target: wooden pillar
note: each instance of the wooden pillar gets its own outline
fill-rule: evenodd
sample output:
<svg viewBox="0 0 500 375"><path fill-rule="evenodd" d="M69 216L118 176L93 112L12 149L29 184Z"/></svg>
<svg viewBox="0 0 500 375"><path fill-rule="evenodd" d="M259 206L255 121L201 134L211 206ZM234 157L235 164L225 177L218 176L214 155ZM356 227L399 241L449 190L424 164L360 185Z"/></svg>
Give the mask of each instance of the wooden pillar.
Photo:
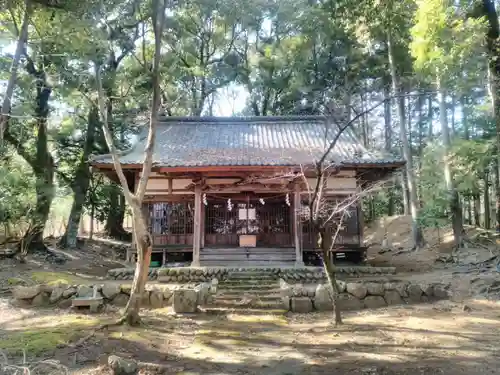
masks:
<svg viewBox="0 0 500 375"><path fill-rule="evenodd" d="M202 202L201 207L201 220L200 237L201 235L200 242L200 249L204 248L205 246L205 225L206 207Z"/></svg>
<svg viewBox="0 0 500 375"><path fill-rule="evenodd" d="M294 237L296 257L296 266L304 266L302 255L300 239L299 233L301 232L301 223L299 214L301 207L300 185L297 182L294 186L294 197L293 201L294 221Z"/></svg>
<svg viewBox="0 0 500 375"><path fill-rule="evenodd" d="M201 240L200 242L201 236L201 217L202 193L200 185L195 185L195 198L194 217L193 240L193 260L191 266L196 267L200 267L200 248Z"/></svg>

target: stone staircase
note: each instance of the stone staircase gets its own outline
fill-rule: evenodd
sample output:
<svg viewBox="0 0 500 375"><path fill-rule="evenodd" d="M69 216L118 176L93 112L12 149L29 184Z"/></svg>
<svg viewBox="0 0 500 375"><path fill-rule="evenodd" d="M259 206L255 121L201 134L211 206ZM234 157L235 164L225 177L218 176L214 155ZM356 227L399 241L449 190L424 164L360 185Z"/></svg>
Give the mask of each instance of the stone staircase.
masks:
<svg viewBox="0 0 500 375"><path fill-rule="evenodd" d="M229 308L250 308L273 309L281 309L283 307L280 296L280 285L278 275L271 269L266 269L253 268L249 269L242 269L230 272L224 280L219 282L216 295L214 301L215 306Z"/></svg>

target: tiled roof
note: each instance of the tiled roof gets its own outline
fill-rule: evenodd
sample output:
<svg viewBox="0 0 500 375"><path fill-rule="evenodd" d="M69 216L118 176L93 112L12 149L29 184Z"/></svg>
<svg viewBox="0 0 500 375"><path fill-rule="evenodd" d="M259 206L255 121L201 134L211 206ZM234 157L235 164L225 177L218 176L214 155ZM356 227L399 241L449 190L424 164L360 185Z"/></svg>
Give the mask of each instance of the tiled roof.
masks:
<svg viewBox="0 0 500 375"><path fill-rule="evenodd" d="M171 167L190 166L294 166L312 163L322 156L338 130L337 126L328 122L324 116L289 116L280 117L161 117L158 126L153 162L157 166ZM402 163L402 161L375 151L368 151L354 135L350 128L343 132L328 158L337 163L361 165L366 164L385 164ZM139 140L131 151L120 158L122 164L142 164L147 129L139 136ZM113 163L109 155L102 155L94 158L93 164Z"/></svg>

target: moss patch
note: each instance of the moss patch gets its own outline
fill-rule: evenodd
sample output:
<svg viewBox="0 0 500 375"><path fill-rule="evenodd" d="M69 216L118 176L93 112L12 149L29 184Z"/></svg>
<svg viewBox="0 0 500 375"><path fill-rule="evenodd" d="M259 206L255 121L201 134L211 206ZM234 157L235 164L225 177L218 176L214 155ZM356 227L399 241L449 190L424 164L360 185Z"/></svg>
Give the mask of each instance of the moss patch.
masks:
<svg viewBox="0 0 500 375"><path fill-rule="evenodd" d="M7 279L9 285L14 285L12 286L19 285L24 285L27 283L23 279L14 277L10 278Z"/></svg>
<svg viewBox="0 0 500 375"><path fill-rule="evenodd" d="M65 316L52 316L41 319L28 319L24 321L25 327L16 327L11 330L5 330L0 337L0 348L6 351L10 354L20 354L24 349L28 355L37 355L55 349L57 346L67 344L72 341L89 333L92 328L97 326L100 322L97 318L89 318L72 315Z"/></svg>
<svg viewBox="0 0 500 375"><path fill-rule="evenodd" d="M40 283L51 285L64 284L80 284L90 282L82 278L77 277L71 274L63 272L46 272L42 271L40 272L33 272L31 277L35 282Z"/></svg>

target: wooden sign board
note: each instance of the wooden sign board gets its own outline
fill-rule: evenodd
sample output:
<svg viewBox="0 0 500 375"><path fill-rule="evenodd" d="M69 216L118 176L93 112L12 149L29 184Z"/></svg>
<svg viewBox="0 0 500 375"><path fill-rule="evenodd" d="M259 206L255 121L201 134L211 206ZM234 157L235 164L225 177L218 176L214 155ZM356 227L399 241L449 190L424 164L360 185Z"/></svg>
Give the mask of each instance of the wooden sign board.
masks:
<svg viewBox="0 0 500 375"><path fill-rule="evenodd" d="M256 247L256 235L240 235L239 238L239 246L242 247Z"/></svg>

